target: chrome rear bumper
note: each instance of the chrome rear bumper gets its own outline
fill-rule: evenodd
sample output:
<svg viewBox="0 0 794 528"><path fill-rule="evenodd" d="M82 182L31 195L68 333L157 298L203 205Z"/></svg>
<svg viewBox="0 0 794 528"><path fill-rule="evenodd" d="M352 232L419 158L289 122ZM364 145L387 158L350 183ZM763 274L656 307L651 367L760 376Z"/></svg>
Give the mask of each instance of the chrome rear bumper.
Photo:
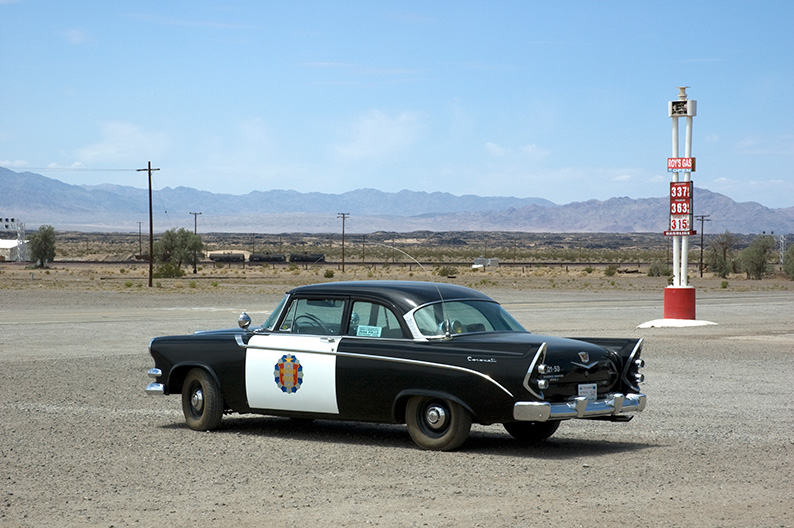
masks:
<svg viewBox="0 0 794 528"><path fill-rule="evenodd" d="M583 397L577 397L570 401L557 403L541 402L518 402L514 404L513 417L516 421L531 421L544 422L550 420L577 418L588 418L619 415L623 413L631 413L643 411L646 405L646 395L641 393L631 393L626 395L619 393L614 393L605 398L594 400L588 400Z"/></svg>

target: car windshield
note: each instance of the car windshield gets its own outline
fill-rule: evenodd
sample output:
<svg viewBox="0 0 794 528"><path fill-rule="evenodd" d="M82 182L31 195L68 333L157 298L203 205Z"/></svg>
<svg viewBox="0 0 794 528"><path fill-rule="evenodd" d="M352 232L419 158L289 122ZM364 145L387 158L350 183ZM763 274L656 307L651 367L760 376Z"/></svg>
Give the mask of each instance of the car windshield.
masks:
<svg viewBox="0 0 794 528"><path fill-rule="evenodd" d="M421 307L414 312L413 316L418 328L423 335L429 337L446 335L448 328L450 334L474 333L479 332L527 332L505 309L495 302L475 300L465 300L463 301L439 302Z"/></svg>
<svg viewBox="0 0 794 528"><path fill-rule="evenodd" d="M288 297L286 294L280 301L278 305L276 306L262 326L263 329L272 331L274 328L280 313Z"/></svg>

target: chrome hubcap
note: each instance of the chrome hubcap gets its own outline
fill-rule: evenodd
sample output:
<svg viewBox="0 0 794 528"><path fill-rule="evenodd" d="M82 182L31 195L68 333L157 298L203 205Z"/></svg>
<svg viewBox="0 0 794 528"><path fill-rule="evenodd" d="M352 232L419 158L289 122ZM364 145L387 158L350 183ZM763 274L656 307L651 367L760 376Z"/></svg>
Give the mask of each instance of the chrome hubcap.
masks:
<svg viewBox="0 0 794 528"><path fill-rule="evenodd" d="M447 419L447 414L444 408L438 405L430 405L425 412L425 420L429 427L435 430L441 429L446 425Z"/></svg>
<svg viewBox="0 0 794 528"><path fill-rule="evenodd" d="M191 405L197 412L201 412L203 408L203 393L201 389L199 389L194 391L191 397Z"/></svg>

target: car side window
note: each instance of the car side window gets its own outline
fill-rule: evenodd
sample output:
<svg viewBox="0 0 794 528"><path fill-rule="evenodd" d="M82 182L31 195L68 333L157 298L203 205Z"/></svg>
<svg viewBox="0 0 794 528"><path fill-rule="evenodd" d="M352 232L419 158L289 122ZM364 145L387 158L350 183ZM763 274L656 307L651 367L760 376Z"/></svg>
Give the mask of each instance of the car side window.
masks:
<svg viewBox="0 0 794 528"><path fill-rule="evenodd" d="M383 305L362 301L356 301L353 305L349 322L347 326L347 335L363 337L384 338L404 338L405 336L399 322L399 320L392 310Z"/></svg>
<svg viewBox="0 0 794 528"><path fill-rule="evenodd" d="M299 334L326 335L339 335L342 324L342 319L345 305L345 301L340 299L309 299L299 298L292 301L287 310L286 315L279 328L279 332L287 332Z"/></svg>

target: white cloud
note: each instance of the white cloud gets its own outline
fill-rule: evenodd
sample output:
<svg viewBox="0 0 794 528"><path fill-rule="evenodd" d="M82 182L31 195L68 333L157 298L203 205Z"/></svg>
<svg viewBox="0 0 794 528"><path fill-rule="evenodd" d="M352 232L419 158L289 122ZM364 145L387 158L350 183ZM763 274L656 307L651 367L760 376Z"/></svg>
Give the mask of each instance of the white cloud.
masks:
<svg viewBox="0 0 794 528"><path fill-rule="evenodd" d="M22 160L0 160L0 166L8 168L23 168L28 165L26 161Z"/></svg>
<svg viewBox="0 0 794 528"><path fill-rule="evenodd" d="M81 162L74 162L69 165L62 165L55 162L52 162L46 165L48 169L76 169L85 168L85 165Z"/></svg>
<svg viewBox="0 0 794 528"><path fill-rule="evenodd" d="M783 134L769 137L765 136L757 136L747 137L739 141L737 145L739 152L748 155L782 155L787 156L794 155L794 135Z"/></svg>
<svg viewBox="0 0 794 528"><path fill-rule="evenodd" d="M537 159L544 158L549 155L549 151L535 144L529 144L521 147L521 152L525 155Z"/></svg>
<svg viewBox="0 0 794 528"><path fill-rule="evenodd" d="M503 157L508 153L508 149L501 146L495 143L490 142L486 142L485 147L486 151L492 156L497 157Z"/></svg>
<svg viewBox="0 0 794 528"><path fill-rule="evenodd" d="M712 179L713 183L720 184L731 184L735 183L735 180L723 177Z"/></svg>
<svg viewBox="0 0 794 528"><path fill-rule="evenodd" d="M76 29L69 29L64 32L64 36L69 43L75 45L79 45L83 43L87 40L85 33L83 31Z"/></svg>
<svg viewBox="0 0 794 528"><path fill-rule="evenodd" d="M411 146L417 141L422 127L420 117L417 113L403 112L392 116L374 109L356 120L350 127L348 141L333 146L333 152L338 159L345 162L353 162L365 160L378 160L386 158Z"/></svg>
<svg viewBox="0 0 794 528"><path fill-rule="evenodd" d="M100 141L75 150L75 155L79 163L89 164L98 162L103 163L138 162L159 157L167 150L170 141L164 132L147 131L132 123L113 121L99 123L101 137Z"/></svg>

